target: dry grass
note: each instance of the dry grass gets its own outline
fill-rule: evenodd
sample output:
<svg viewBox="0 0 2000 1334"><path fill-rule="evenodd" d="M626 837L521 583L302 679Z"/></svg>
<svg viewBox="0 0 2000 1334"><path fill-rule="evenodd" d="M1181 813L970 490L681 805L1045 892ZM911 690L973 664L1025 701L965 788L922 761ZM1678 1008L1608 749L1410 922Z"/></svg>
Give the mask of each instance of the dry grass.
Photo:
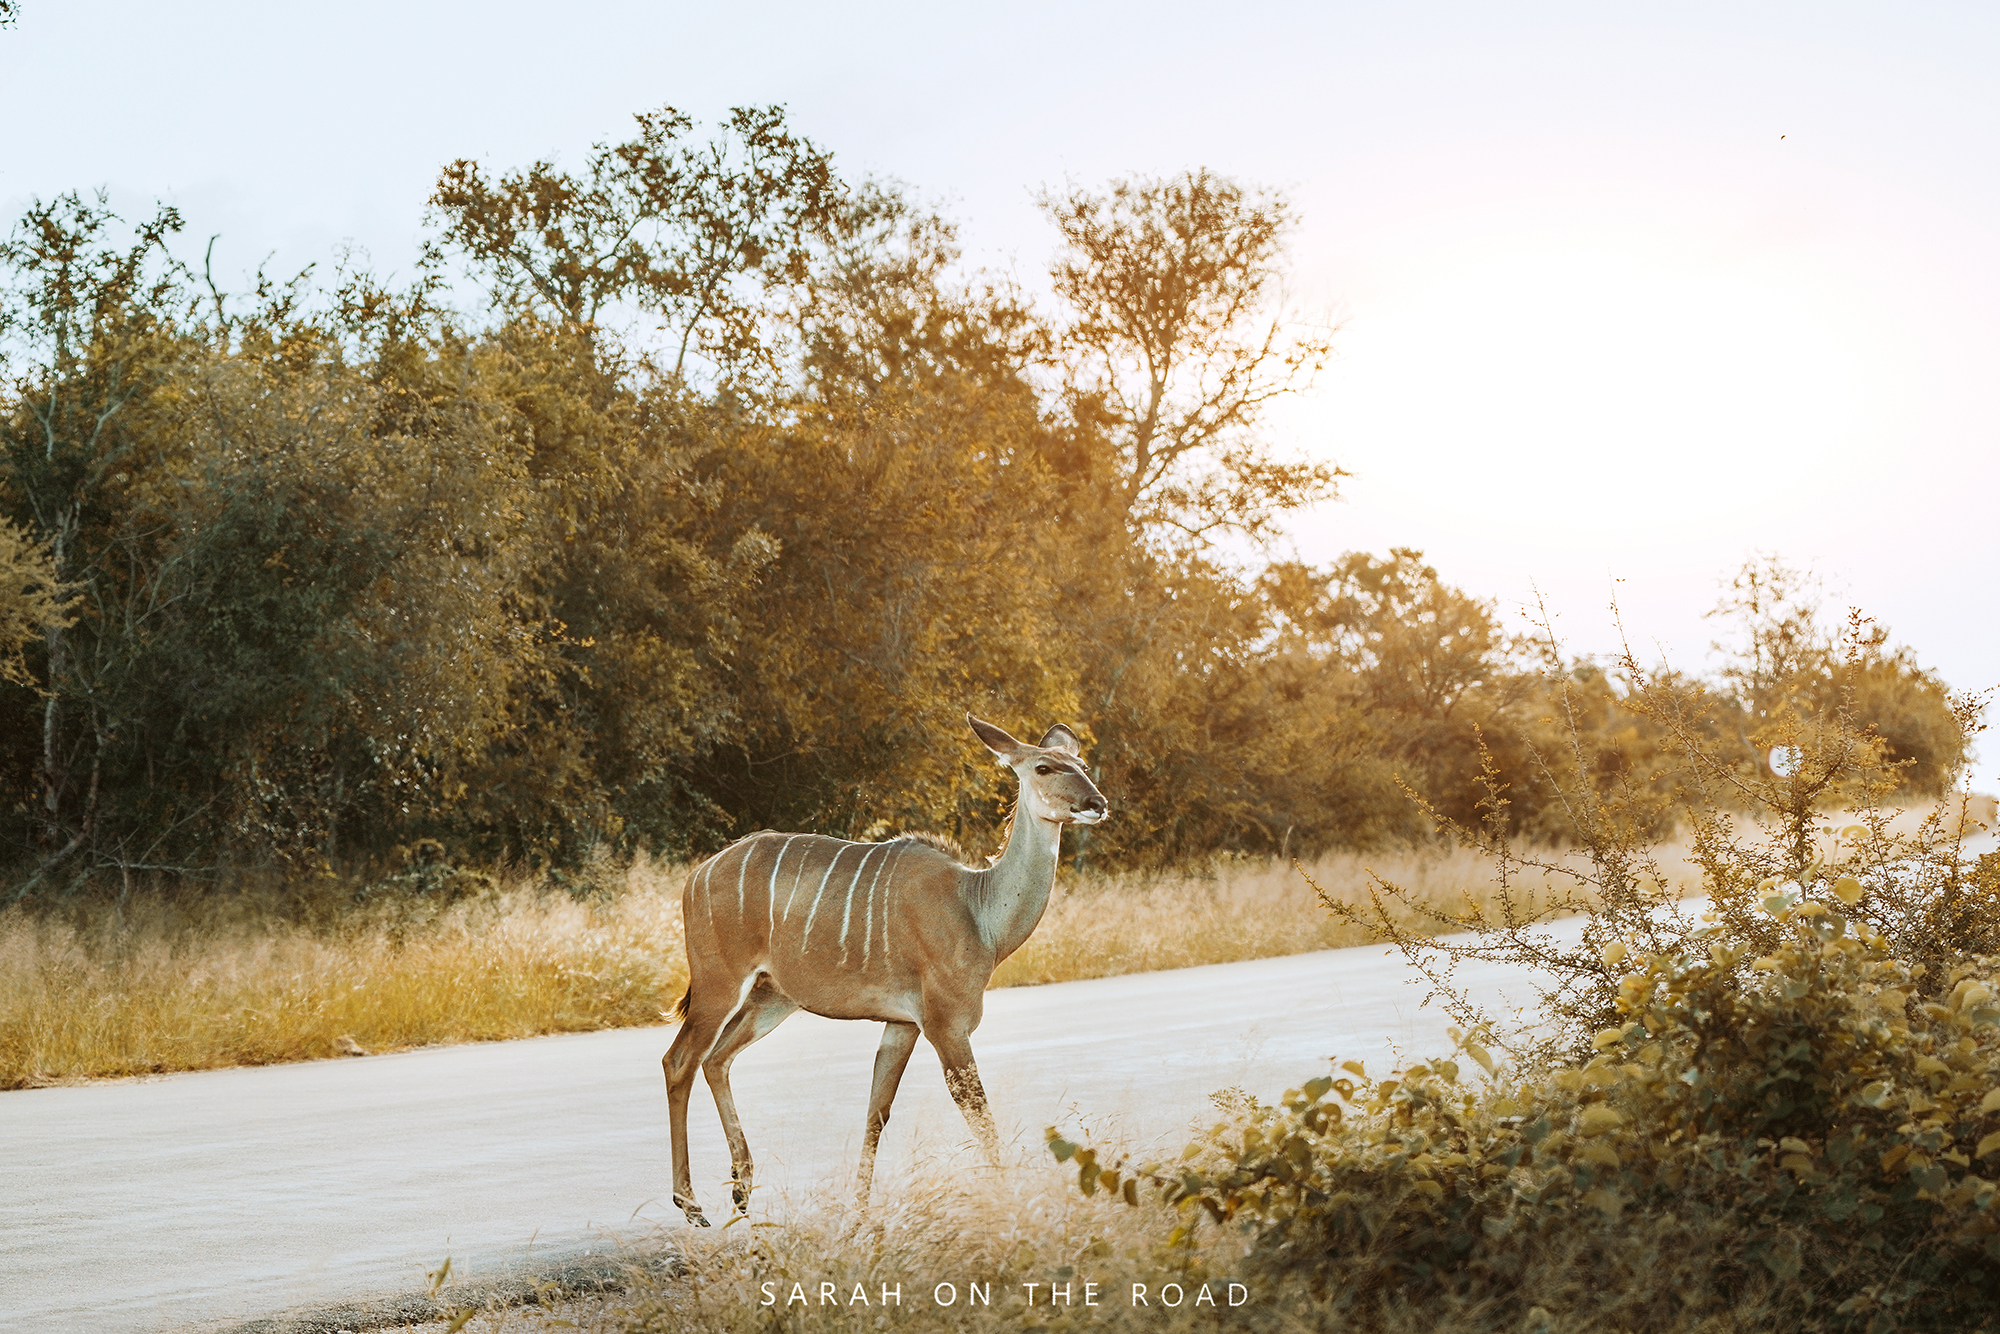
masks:
<svg viewBox="0 0 2000 1334"><path fill-rule="evenodd" d="M1303 878L1275 860L1221 858L1202 868L1171 873L1090 877L1063 883L1035 935L996 973L995 986L1033 984L1279 956L1372 943L1377 937L1332 918ZM1489 859L1461 848L1333 854L1305 866L1307 873L1330 894L1348 903L1365 903L1378 877L1402 888L1418 906L1456 915L1491 906L1494 887ZM1698 888L1698 873L1686 861L1686 848L1677 842L1658 849L1662 873L1684 895ZM1515 884L1516 906L1531 913L1555 897L1561 886ZM1427 934L1433 925L1423 914L1384 896L1392 917L1412 932Z"/></svg>
<svg viewBox="0 0 2000 1334"><path fill-rule="evenodd" d="M1209 1280L1227 1312L1228 1274L1207 1274L1208 1248L1197 1245L1168 1258L1158 1244L1173 1224L1162 1205L1134 1209L1076 1191L1074 1173L1061 1170L1038 1149L997 1174L956 1154L927 1163L920 1182L885 1183L867 1219L856 1218L846 1197L831 1194L791 1202L781 1224L767 1221L708 1232L677 1228L635 1244L635 1254L670 1247L688 1266L683 1277L636 1283L628 1292L476 1314L463 1328L482 1334L526 1334L565 1326L608 1334L637 1334L641 1331L809 1329L833 1334L877 1334L884 1328L994 1331L1041 1327L1052 1314L1123 1326L1136 1316L1150 1326L1174 1314L1155 1305L1132 1308L1131 1283L1144 1283L1155 1304L1161 1283ZM1070 1300L1050 1303L1050 1285L1067 1286ZM1248 1314L1250 1290L1225 1318ZM1026 1283L1036 1283L1035 1306L1028 1306ZM1237 1248L1223 1243L1224 1266ZM990 1301L982 1304L971 1291L974 1284ZM1184 1289L1182 1319L1192 1311Z"/></svg>
<svg viewBox="0 0 2000 1334"><path fill-rule="evenodd" d="M289 905L254 897L176 905L144 904L87 918L35 915L16 908L0 916L0 1089L84 1076L109 1076L300 1060L386 1049L662 1022L661 1007L685 981L677 902L657 877L634 876L627 893L597 904L519 886L446 905L396 903L317 920Z"/></svg>
<svg viewBox="0 0 2000 1334"><path fill-rule="evenodd" d="M443 904L437 896L391 899L360 907L254 893L48 914L14 909L0 915L0 1089L70 1079L291 1061L408 1047L657 1023L686 980L678 909L683 867L643 861L612 881L614 892L591 902L523 883ZM1180 874L1066 878L1037 933L996 975L995 986L1023 985L1265 957L1366 943L1360 932L1333 921L1301 878L1269 860L1224 859ZM1328 856L1307 869L1332 893L1365 898L1372 871L1411 890L1421 902L1457 912L1491 894L1485 861L1462 851Z"/></svg>

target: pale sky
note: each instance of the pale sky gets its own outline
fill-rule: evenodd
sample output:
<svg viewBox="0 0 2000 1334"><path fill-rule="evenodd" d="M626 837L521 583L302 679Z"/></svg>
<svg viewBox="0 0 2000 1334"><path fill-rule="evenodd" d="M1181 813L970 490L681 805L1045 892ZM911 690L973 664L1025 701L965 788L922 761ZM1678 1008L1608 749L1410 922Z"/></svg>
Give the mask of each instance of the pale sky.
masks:
<svg viewBox="0 0 2000 1334"><path fill-rule="evenodd" d="M1718 580L1759 548L1811 565L1961 690L2000 684L2000 319L2000 9L1972 4L1266 4L758 5L350 0L345 6L27 0L18 28L0 32L10 134L0 152L0 206L11 219L32 196L105 184L128 214L169 199L201 240L216 232L223 275L329 261L343 241L367 250L378 270L408 270L437 167L463 156L502 170L627 134L630 113L669 102L707 121L736 104L784 102L795 127L834 151L844 173L895 176L960 219L972 261L1036 279L1052 240L1030 197L1039 184L1201 166L1288 190L1303 219L1295 244L1300 298L1341 315L1340 360L1315 394L1277 417L1281 440L1350 469L1345 497L1294 524L1302 555L1415 545L1455 584L1514 609L1541 590L1574 652L1610 652L1613 590L1639 656L1703 668ZM2000 741L1988 736L1976 782L2000 789Z"/></svg>

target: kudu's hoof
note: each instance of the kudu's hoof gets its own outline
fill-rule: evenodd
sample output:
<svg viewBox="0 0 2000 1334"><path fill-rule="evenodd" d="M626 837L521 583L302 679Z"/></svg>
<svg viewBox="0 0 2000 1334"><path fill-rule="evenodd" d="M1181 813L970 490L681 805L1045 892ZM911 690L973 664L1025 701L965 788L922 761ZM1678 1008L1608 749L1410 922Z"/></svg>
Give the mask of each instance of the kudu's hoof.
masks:
<svg viewBox="0 0 2000 1334"><path fill-rule="evenodd" d="M689 1223L695 1226L706 1227L710 1226L701 1209L693 1202L677 1196L673 1199L675 1205L682 1208Z"/></svg>

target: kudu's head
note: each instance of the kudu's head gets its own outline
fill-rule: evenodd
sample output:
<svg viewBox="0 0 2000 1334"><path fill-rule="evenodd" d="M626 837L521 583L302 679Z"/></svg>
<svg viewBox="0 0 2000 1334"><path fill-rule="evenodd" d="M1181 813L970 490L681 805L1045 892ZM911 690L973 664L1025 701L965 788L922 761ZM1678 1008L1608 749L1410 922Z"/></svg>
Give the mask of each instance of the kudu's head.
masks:
<svg viewBox="0 0 2000 1334"><path fill-rule="evenodd" d="M967 714L967 720L977 736L997 757L1014 769L1021 785L1021 800L1033 816L1052 823L1093 825L1105 820L1108 810L1105 799L1087 775L1080 759L1080 740L1061 723L1050 728L1037 746L1020 742L999 727Z"/></svg>

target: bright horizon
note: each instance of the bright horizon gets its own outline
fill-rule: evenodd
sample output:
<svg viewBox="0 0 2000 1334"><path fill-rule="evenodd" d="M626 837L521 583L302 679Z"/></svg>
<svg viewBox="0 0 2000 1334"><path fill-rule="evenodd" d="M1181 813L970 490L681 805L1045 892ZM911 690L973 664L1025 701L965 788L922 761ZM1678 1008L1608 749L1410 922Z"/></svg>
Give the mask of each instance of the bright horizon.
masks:
<svg viewBox="0 0 2000 1334"><path fill-rule="evenodd" d="M1319 562L1350 549L1422 548L1448 581L1512 610L1542 592L1572 652L1613 653L1612 596L1639 657L1704 668L1718 583L1755 550L1811 566L1961 691L2000 684L1996 603L2000 310L2000 18L1969 6L1699 5L1633 18L1582 5L1372 7L1259 5L1229 13L1190 6L1013 6L999 22L905 3L844 11L595 2L564 11L514 4L350 5L338 19L217 0L172 7L27 0L17 29L0 31L0 64L18 107L50 109L0 155L0 204L15 218L31 197L104 185L129 217L161 198L182 208L196 254L213 232L225 283L270 258L279 273L359 246L381 272L409 271L437 168L461 156L504 170L626 134L632 113L669 102L709 122L735 104L776 102L851 175L891 175L960 221L969 264L1009 269L1033 286L1054 238L1031 203L1037 185L1201 166L1287 191L1303 220L1293 245L1299 298L1342 319L1338 359L1316 393L1274 416L1279 439L1352 471L1342 499L1292 524L1298 553ZM1974 778L2000 790L2000 743L1988 738Z"/></svg>

